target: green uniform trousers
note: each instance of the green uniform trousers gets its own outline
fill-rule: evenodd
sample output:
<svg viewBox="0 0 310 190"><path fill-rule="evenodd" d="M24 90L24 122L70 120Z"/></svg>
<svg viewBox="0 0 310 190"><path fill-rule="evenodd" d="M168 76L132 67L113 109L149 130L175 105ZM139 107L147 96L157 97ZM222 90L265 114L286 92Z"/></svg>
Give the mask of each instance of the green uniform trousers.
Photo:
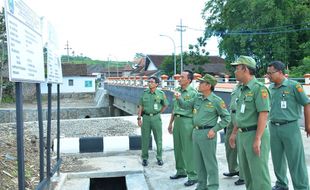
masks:
<svg viewBox="0 0 310 190"><path fill-rule="evenodd" d="M218 164L217 161L216 154L217 140L217 136L216 136L212 139L208 139L207 134L210 129L199 130L195 129L193 131L193 141L194 155L194 159L198 176L198 184L196 189L199 190L218 190L219 186Z"/></svg>
<svg viewBox="0 0 310 190"><path fill-rule="evenodd" d="M255 154L253 148L253 144L255 137L256 133L255 129L254 131L242 132L238 131L238 136L239 140L237 140L238 146L238 154L240 162L241 168L239 168L243 170L244 178L246 185L246 190L267 190L271 189L271 185L270 176L268 168L268 164L270 148L270 137L269 130L266 128L261 138L261 147L260 158Z"/></svg>
<svg viewBox="0 0 310 190"><path fill-rule="evenodd" d="M180 175L188 175L188 179L191 180L195 180L197 179L197 175L195 169L195 165L193 159L193 143L192 139L193 127L193 122L192 118L186 117L174 117L173 139L174 145L174 151L176 166L177 174Z"/></svg>
<svg viewBox="0 0 310 190"><path fill-rule="evenodd" d="M239 177L240 179L244 179L243 172L239 165L238 164L238 154L237 150L238 148L238 144L236 141L236 146L235 148L231 148L229 143L229 139L232 133L233 129L233 128L230 123L230 125L226 128L225 141L226 158L227 160L229 173L239 172ZM235 140L238 141L238 138Z"/></svg>
<svg viewBox="0 0 310 190"><path fill-rule="evenodd" d="M141 129L142 145L142 159L147 160L149 156L148 154L148 150L151 132L152 130L154 138L156 144L157 152L156 158L159 160L162 160L162 121L159 113L158 115L152 116L143 115L143 121Z"/></svg>
<svg viewBox="0 0 310 190"><path fill-rule="evenodd" d="M298 125L298 121L279 126L270 124L271 151L275 174L277 178L276 184L282 187L288 187L287 170L287 163L293 184L294 190L309 190L309 182L306 163L304 150L301 133L300 129Z"/></svg>

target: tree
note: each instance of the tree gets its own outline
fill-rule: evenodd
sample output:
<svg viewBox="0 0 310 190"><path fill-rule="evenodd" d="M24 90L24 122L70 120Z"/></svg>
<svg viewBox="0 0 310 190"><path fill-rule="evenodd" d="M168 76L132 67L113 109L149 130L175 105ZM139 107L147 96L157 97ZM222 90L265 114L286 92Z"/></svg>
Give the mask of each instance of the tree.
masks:
<svg viewBox="0 0 310 190"><path fill-rule="evenodd" d="M7 65L7 44L6 31L5 20L4 11L5 11L3 7L2 10L0 13L0 50L1 54L0 65L0 103L2 102L4 91L3 87L6 86L3 79L4 75L5 68Z"/></svg>
<svg viewBox="0 0 310 190"><path fill-rule="evenodd" d="M202 14L206 24L206 28L204 36L206 39L212 36L217 36L221 39L219 45L220 54L225 56L227 62L231 62L235 60L238 55L247 55L251 56L257 61L257 65L260 75L265 73L267 65L270 61L277 60L281 60L289 65L289 67L301 65L303 58L309 55L310 47L309 40L310 42L310 8L308 0L276 0L272 1L268 0L209 0L205 5Z"/></svg>
<svg viewBox="0 0 310 190"><path fill-rule="evenodd" d="M303 64L297 67L295 67L295 66L290 69L289 76L295 78L302 78L305 74L310 73L310 56L309 56L305 58L304 58L302 62Z"/></svg>

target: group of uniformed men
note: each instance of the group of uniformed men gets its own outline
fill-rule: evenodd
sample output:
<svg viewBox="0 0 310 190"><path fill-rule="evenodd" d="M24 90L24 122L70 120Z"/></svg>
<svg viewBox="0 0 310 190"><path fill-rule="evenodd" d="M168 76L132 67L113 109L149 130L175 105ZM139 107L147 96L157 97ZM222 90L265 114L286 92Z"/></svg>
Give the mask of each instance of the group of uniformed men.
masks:
<svg viewBox="0 0 310 190"><path fill-rule="evenodd" d="M232 65L235 69L235 76L238 83L231 95L230 109L229 113L223 100L213 92L217 82L216 78L208 74L198 79L199 83L198 92L190 85L193 79L193 73L188 70L183 71L179 80L180 87L176 89L173 102L173 109L168 127L169 133L173 134L176 173L169 178L173 180L188 177L185 186L191 186L197 183L196 190L219 190L219 184L218 164L216 156L217 138L217 132L226 127L226 154L229 172L222 175L231 177L239 174L239 178L234 185L245 185L247 190L288 190L287 167L288 166L293 184L294 190L309 190L309 182L301 133L298 121L302 112L302 105L304 109L305 130L308 138L310 134L310 101L300 84L285 77L285 65L279 61L272 62L268 65L267 74L272 83L268 88L255 78L256 63L254 59L248 56L240 56ZM138 112L138 124L141 128L142 142L142 166L148 166L148 150L151 132L153 133L157 148L157 164L161 166L164 164L162 158L162 123L160 115L168 106L168 102L164 92L158 89L159 79L155 77L149 77L149 88L145 90L140 100ZM271 187L268 163L270 148L275 174L277 180L275 185Z"/></svg>

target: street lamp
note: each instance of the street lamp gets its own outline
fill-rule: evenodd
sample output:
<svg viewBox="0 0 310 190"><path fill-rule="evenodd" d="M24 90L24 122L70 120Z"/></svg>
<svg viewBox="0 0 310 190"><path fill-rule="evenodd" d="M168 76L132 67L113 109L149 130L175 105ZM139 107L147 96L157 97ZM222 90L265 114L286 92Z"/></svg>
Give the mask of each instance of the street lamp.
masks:
<svg viewBox="0 0 310 190"><path fill-rule="evenodd" d="M171 37L167 35L160 35L160 36L169 38L173 43L174 51L174 75L176 75L176 48L175 43L172 37Z"/></svg>

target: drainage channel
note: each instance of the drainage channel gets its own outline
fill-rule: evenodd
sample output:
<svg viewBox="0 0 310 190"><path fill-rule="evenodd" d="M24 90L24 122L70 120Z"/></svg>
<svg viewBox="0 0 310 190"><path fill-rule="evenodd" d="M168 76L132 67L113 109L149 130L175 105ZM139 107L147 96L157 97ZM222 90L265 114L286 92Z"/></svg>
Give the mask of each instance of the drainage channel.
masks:
<svg viewBox="0 0 310 190"><path fill-rule="evenodd" d="M148 188L144 175L141 171L114 172L110 173L103 172L97 171L99 172L92 172L72 173L64 174L65 176L61 178L64 181L58 183L56 190L104 190L147 190Z"/></svg>
<svg viewBox="0 0 310 190"><path fill-rule="evenodd" d="M89 190L103 190L101 189L108 190L127 190L126 181L125 175L121 177L117 177L105 178L91 178L90 181L90 186Z"/></svg>

